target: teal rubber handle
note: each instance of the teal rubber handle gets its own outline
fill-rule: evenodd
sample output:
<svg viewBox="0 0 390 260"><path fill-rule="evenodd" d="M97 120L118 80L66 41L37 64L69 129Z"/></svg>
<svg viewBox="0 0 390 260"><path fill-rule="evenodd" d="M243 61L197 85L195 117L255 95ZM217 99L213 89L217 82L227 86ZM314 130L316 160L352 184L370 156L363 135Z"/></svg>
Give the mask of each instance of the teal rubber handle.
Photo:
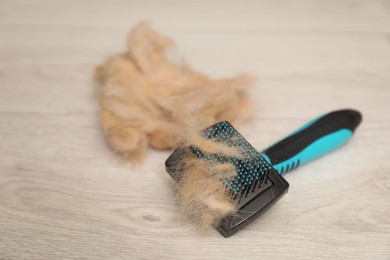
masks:
<svg viewBox="0 0 390 260"><path fill-rule="evenodd" d="M362 114L356 110L346 109L329 113L319 117L311 121L295 131L285 138L271 146L262 152L262 155L271 163L278 173L283 174L295 169L300 166L336 149L348 141L352 137L353 133L362 120Z"/></svg>

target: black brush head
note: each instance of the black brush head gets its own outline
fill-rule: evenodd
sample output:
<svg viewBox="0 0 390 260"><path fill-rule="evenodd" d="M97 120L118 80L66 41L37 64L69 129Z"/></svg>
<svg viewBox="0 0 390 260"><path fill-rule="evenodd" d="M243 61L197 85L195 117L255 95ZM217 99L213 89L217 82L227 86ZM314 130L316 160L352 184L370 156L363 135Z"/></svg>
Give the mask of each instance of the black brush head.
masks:
<svg viewBox="0 0 390 260"><path fill-rule="evenodd" d="M250 223L259 216L266 211L282 197L288 190L289 184L283 177L279 175L269 162L246 141L228 122L224 121L209 127L202 131L202 136L212 141L222 143L228 147L237 148L241 156L231 157L221 154L211 154L202 152L202 147L189 146L177 148L165 162L166 170L175 181L179 182L185 171L183 167L182 160L188 156L192 156L201 160L205 160L212 164L231 164L235 169L237 174L231 177L227 178L220 176L221 180L229 191L229 195L236 201L237 213L229 216L220 221L216 228L224 237L229 237ZM212 171L212 166L209 170Z"/></svg>

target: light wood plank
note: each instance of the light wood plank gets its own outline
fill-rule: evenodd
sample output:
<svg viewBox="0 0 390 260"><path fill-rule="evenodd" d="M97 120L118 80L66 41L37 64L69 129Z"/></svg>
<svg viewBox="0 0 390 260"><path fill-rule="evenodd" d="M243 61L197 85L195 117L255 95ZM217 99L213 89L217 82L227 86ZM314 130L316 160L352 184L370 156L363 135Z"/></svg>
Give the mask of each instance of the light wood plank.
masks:
<svg viewBox="0 0 390 260"><path fill-rule="evenodd" d="M316 0L300 0L296 1L282 0L265 0L261 1L253 0L247 0L243 2L239 0L165 0L161 1L153 0L115 0L108 4L103 0L95 0L93 4L86 0L80 0L75 5L66 0L49 1L45 0L26 1L22 0L8 0L3 3L3 14L0 21L7 24L23 24L65 26L71 26L76 28L82 26L99 27L109 29L113 27L122 27L126 28L142 19L150 20L164 27L179 28L183 30L204 30L233 31L237 30L252 31L260 30L271 31L337 31L341 32L350 31L355 31L371 33L381 33L390 31L390 9L388 1L378 0L365 1L361 0L345 0L336 2ZM24 15L13 15L19 13Z"/></svg>

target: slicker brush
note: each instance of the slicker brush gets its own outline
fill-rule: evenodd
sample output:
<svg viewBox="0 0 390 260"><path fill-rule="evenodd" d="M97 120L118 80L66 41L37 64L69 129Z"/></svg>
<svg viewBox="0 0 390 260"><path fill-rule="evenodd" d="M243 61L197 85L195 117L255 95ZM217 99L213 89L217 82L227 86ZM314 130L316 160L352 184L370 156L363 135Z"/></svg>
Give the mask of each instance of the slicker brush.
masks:
<svg viewBox="0 0 390 260"><path fill-rule="evenodd" d="M281 175L339 147L347 141L361 121L361 114L354 110L339 110L322 116L310 122L262 152L258 152L255 148L251 146L229 122L224 121L211 126L199 133L200 138L195 138L175 150L171 156L166 160L166 168L171 177L178 183L179 195L183 202L182 206L187 216L191 217L199 223L213 226L225 237L229 237L253 221L278 201L288 190L289 184Z"/></svg>

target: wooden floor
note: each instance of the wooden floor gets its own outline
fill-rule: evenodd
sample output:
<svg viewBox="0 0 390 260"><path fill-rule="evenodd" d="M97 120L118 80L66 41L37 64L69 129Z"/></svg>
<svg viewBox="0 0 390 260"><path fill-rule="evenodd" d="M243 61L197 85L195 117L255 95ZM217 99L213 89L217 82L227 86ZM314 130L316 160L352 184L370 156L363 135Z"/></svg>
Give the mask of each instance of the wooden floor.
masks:
<svg viewBox="0 0 390 260"><path fill-rule="evenodd" d="M57 0L0 0L0 259L319 259L390 259L390 2L385 0L341 0L337 1L305 0L292 1L193 0L77 1ZM285 176L291 185L289 193L274 207L254 223L229 239L222 238L216 231L198 232L192 222L179 221L173 183L164 171L164 162L170 152L150 151L144 164L136 169L112 153L105 144L97 116L97 108L94 96L96 88L91 76L93 69L109 55L123 50L128 30L142 19L149 21L160 31L172 37L193 67L217 77L244 72L252 73L259 79L251 93L256 102L256 112L252 120L241 126L241 131L259 150L279 139L310 119L331 110L349 107L359 109L364 115L363 123L349 143L337 151Z"/></svg>

